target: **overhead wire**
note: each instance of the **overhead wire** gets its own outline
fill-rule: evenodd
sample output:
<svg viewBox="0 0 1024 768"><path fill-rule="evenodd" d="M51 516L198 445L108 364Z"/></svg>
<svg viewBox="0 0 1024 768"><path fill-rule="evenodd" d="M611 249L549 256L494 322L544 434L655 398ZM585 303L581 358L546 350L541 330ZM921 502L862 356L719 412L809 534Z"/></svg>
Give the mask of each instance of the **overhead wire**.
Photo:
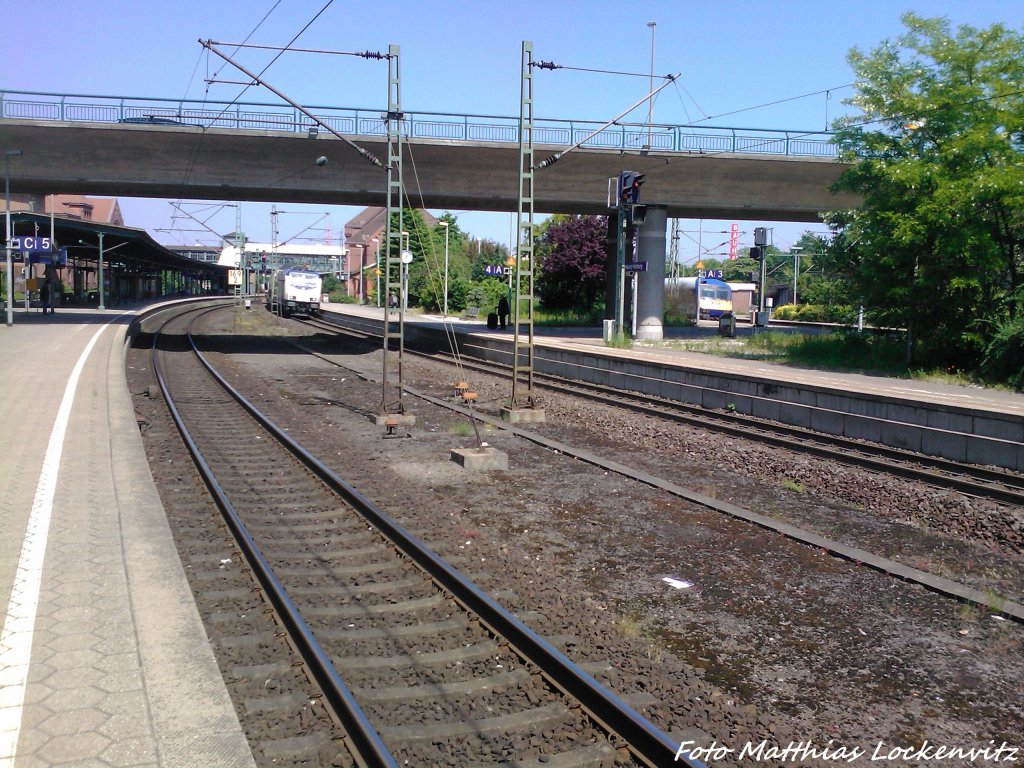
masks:
<svg viewBox="0 0 1024 768"><path fill-rule="evenodd" d="M182 179L182 186L186 185L194 170L202 142L207 130L250 88L252 84L248 84L210 120L208 124L199 126L201 130L192 146L191 152ZM308 21L263 69L260 74L264 74L291 45L333 4L334 0L327 0L323 7ZM245 44L261 27L278 7L282 0L277 0L245 37L240 45ZM207 102L209 94L209 84L204 91L203 105ZM209 62L209 50L206 51L207 62Z"/></svg>
<svg viewBox="0 0 1024 768"><path fill-rule="evenodd" d="M192 150L182 180L183 185L187 183L194 169L195 163L198 155L201 138L197 138L197 141L193 145ZM271 7L263 17L250 31L245 37L243 42L247 41L254 35L280 4L283 0L277 0ZM207 73L209 76L209 51L204 49L200 51L199 56L188 85L186 88L186 96L195 76L195 72L205 53L205 57L207 64ZM209 83L207 83L203 93L202 105L205 106L208 100L209 94ZM209 126L202 126L202 133L198 136L202 137ZM180 204L183 198L177 198ZM175 218L172 215L172 224ZM219 114L223 115L223 111Z"/></svg>
<svg viewBox="0 0 1024 768"><path fill-rule="evenodd" d="M454 324L449 321L447 316L444 316L442 323L448 344L460 376L466 375L454 329ZM426 211L424 198L413 151L412 144L406 141L416 187L419 196L421 209ZM441 272L438 255L436 254L434 238L428 238L435 276ZM435 284L434 300L437 300L438 306L443 306L437 293ZM407 189L403 189L406 200L411 200ZM427 261L427 268L430 269L430 263ZM472 411L472 403L469 407ZM403 178L403 187L405 183Z"/></svg>

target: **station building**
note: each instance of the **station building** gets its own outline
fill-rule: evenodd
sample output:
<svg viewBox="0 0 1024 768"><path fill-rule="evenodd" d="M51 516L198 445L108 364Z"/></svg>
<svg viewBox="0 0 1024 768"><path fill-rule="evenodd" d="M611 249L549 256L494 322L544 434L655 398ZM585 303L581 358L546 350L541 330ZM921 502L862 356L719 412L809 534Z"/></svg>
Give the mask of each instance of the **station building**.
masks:
<svg viewBox="0 0 1024 768"><path fill-rule="evenodd" d="M71 195L17 195L11 194L9 214L12 237L45 237L51 240L51 251L31 253L12 252L13 270L12 286L14 294L27 294L30 301L46 277L56 280L60 297L53 304L86 306L99 304L99 281L102 272L104 306L114 306L176 295L206 295L226 292L227 270L214 263L204 263L175 252L157 243L145 230L125 226L117 199ZM6 210L2 225L6 231Z"/></svg>
<svg viewBox="0 0 1024 768"><path fill-rule="evenodd" d="M345 276L347 292L351 296L359 297L361 303L367 303L375 296L377 273L386 222L386 207L367 207L346 223L344 228L345 246ZM426 210L420 209L420 213L427 226L431 228L436 226L438 220Z"/></svg>

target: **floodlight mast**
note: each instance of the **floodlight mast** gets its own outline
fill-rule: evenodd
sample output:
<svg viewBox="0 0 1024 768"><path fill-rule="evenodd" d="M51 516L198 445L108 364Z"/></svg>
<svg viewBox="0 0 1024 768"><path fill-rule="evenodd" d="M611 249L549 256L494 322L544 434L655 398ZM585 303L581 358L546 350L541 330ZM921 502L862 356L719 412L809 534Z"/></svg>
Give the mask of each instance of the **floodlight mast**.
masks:
<svg viewBox="0 0 1024 768"><path fill-rule="evenodd" d="M216 48L214 41L199 39L200 44L226 61L248 76L257 84L266 88L328 132L348 145L373 165L383 168L381 161L374 155L338 132L319 118L264 80L258 75L250 71Z"/></svg>

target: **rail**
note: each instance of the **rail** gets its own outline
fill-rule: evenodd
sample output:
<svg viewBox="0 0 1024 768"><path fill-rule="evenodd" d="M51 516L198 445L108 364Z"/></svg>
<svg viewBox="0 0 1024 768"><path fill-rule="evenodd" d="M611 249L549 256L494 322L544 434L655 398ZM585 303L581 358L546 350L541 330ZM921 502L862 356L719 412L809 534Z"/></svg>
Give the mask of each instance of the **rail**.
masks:
<svg viewBox="0 0 1024 768"><path fill-rule="evenodd" d="M677 763L692 768L706 768L704 763L679 750L678 744L480 589L296 441L240 393L203 356L189 332L185 339L195 357L223 389L280 443L439 585L499 637L505 639L516 654L537 666L552 685L566 695L577 700L594 721L618 736L641 764L652 767ZM220 486L213 468L206 462L177 409L156 357L160 332L156 332L151 345L153 367L169 411L197 467L256 576L285 623L289 633L348 733L353 750L368 768L390 768L397 764L292 602ZM198 309L197 314L214 311L224 304Z"/></svg>
<svg viewBox="0 0 1024 768"><path fill-rule="evenodd" d="M316 126L296 109L276 103L240 102L0 90L0 119L76 122L125 123L308 133L316 130ZM647 146L652 151L690 154L731 153L822 157L836 157L837 151L830 132L705 126L617 122L583 141L582 147L639 151ZM517 143L519 139L518 117L488 115L405 111L402 123L403 136L415 139L434 139L470 143ZM386 133L382 109L356 108L309 105L308 109L339 133L367 137L385 137ZM597 120L535 119L534 143L552 145L570 145L580 141L602 124Z"/></svg>

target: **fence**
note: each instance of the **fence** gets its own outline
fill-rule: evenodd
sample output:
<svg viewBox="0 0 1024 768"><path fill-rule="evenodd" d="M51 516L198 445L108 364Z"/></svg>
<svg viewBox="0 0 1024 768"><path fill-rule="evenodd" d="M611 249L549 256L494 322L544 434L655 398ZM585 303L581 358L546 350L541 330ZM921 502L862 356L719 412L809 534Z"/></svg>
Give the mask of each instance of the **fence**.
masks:
<svg viewBox="0 0 1024 768"><path fill-rule="evenodd" d="M297 132L307 133L314 125L307 116L291 107L266 103L220 102L15 91L0 91L0 118L73 122L115 122ZM661 153L730 153L836 157L836 147L829 132L775 130L685 125L615 123L583 141L583 147L623 150L649 149ZM518 119L512 117L428 112L416 113L404 112L402 135L416 139L435 139L471 143L518 143L519 137ZM387 135L381 110L312 106L306 108L338 133L354 136L377 137ZM602 124L593 120L535 119L533 140L537 144L570 145L585 138Z"/></svg>

